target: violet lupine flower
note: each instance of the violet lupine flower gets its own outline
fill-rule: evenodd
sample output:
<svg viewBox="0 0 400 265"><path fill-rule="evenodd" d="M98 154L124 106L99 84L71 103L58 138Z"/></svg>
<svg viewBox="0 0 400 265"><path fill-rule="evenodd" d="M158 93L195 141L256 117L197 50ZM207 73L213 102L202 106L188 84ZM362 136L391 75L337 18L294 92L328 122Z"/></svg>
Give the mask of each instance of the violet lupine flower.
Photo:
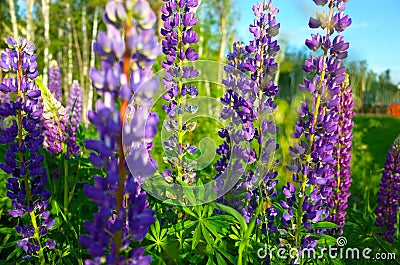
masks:
<svg viewBox="0 0 400 265"><path fill-rule="evenodd" d="M80 148L76 141L76 134L82 119L82 90L77 80L74 80L72 85L70 89L70 95L68 109L68 125L69 125L68 132L67 151L66 156L67 160L71 155L76 155L80 152Z"/></svg>
<svg viewBox="0 0 400 265"><path fill-rule="evenodd" d="M277 172L273 169L280 161L272 161L274 152L278 147L274 137L276 133L276 126L274 122L268 118L277 108L274 102L275 97L279 91L279 87L275 85L275 74L278 68L275 58L280 48L277 41L275 39L279 32L280 25L276 20L279 9L273 6L272 0L267 4L264 2L259 2L253 6L253 11L255 16L254 23L249 27L249 31L253 34L254 38L245 48L250 54L246 68L251 74L251 79L256 85L253 93L249 93L248 99L258 99L254 109L255 115L254 121L257 121L258 126L255 130L254 139L258 145L257 156L255 173L258 179L262 179L262 183L258 183L260 186L263 194L259 194L260 189L254 189L252 198L256 200L255 204L260 202L260 198L267 201L276 197L277 193L275 189L277 182L276 178ZM265 217L268 221L268 227L271 232L275 232L277 228L273 223L277 212L271 204L266 210ZM267 168L273 165L272 169Z"/></svg>
<svg viewBox="0 0 400 265"><path fill-rule="evenodd" d="M329 0L329 6L332 16L328 18L317 12L317 18L310 18L310 28L316 28L320 27L327 30L325 36L318 34L313 34L311 40L306 40L306 46L311 50L315 51L321 49L324 53L319 57L311 56L302 67L307 74L314 74L313 79L306 79L299 87L301 91L311 94L309 98L304 102L298 111L300 118L296 124L293 136L300 141L290 148L290 154L294 161L287 167L293 171L293 182L298 183L296 203L287 201L295 199L291 188L290 196L286 196L287 200L282 203L287 205L282 222L288 232L286 240L293 243L298 250L317 246L317 240L310 236L305 236L300 232L303 227L308 230L312 229L312 224L328 218L329 212L328 203L332 195L332 190L335 180L335 169L336 165L335 148L338 142L339 117L337 111L340 100L340 93L341 87L346 77L345 72L346 68L341 65L343 59L347 57L347 51L349 43L344 42L344 37L340 35L333 37L334 31L341 33L352 20L344 16L345 4L342 0ZM337 25L341 19L347 20L342 23L339 29ZM325 233L325 230L313 230L314 233ZM317 4L322 5L324 1L316 1ZM333 11L336 5L337 11Z"/></svg>
<svg viewBox="0 0 400 265"><path fill-rule="evenodd" d="M76 127L81 123L82 119L82 90L77 80L74 80L72 85L70 89L70 95L68 107L68 112L70 113L72 112L71 122L71 126Z"/></svg>
<svg viewBox="0 0 400 265"><path fill-rule="evenodd" d="M51 61L49 69L49 80L48 87L52 94L55 96L56 100L61 101L61 73L60 68L57 63L58 62L54 60L52 61Z"/></svg>
<svg viewBox="0 0 400 265"><path fill-rule="evenodd" d="M220 132L220 136L226 139L219 147L216 152L222 156L218 162L216 168L219 172L218 176L225 170L230 159L231 137L234 141L233 145L237 145L241 141L253 142L258 148L254 149L249 147L242 150L242 158L243 162L253 168L243 174L233 193L231 205L242 213L246 221L250 222L258 205L270 200L278 194L275 189L277 172L270 171L268 167L272 164L272 155L278 147L273 137L276 132L274 123L266 118L277 108L274 104L274 98L278 91L278 87L274 85L274 77L277 67L274 58L279 50L279 46L273 38L279 33L279 26L276 22L276 16L278 9L274 7L271 0L268 4L260 2L253 6L255 18L254 22L249 29L255 38L246 46L238 43L234 44L233 52L228 55L230 67L224 67L229 77L222 82L228 87L226 95L221 100L226 106L223 111L222 117L235 119L236 114L240 119L242 124L241 128L230 135L226 132L233 130L225 128ZM261 215L266 218L257 217L258 224L262 220L268 220L267 224L262 224L264 230L277 231L274 221L277 211L270 204ZM237 74L240 72L252 74L250 80ZM260 125L255 128L255 124Z"/></svg>
<svg viewBox="0 0 400 265"><path fill-rule="evenodd" d="M193 10L198 4L198 0L184 0L180 1L170 0L164 0L164 5L161 9L164 26L161 30L161 34L165 37L162 41L162 50L166 57L165 61L162 62L162 67L167 70L163 82L166 88L166 92L163 97L168 103L163 105L164 110L170 118L163 124L167 131L175 132L163 143L164 148L171 153L171 157L165 157L165 161L170 164L171 168L177 172L165 172L161 175L166 177L166 182L183 181L190 184L194 182L196 161L187 161L186 154L192 155L197 152L197 148L190 144L183 144L183 137L184 135L193 131L196 126L196 121L185 125L182 118L185 112L193 114L197 112L198 107L187 104L184 100L188 97L195 98L198 94L197 88L188 82L182 80L189 80L198 76L198 71L191 67L184 67L183 63L189 61L194 61L198 59L198 54L190 46L198 42L199 38L193 28L198 21Z"/></svg>
<svg viewBox="0 0 400 265"><path fill-rule="evenodd" d="M18 241L17 245L23 248L26 254L25 259L35 254L44 264L43 248L47 247L51 249L55 247L55 242L46 237L47 230L52 228L54 220L50 218L50 213L47 209L50 192L44 189L47 180L46 169L42 168L43 156L38 153L43 142L41 118L43 107L40 103L41 91L37 89L33 81L38 75L36 57L34 53L35 46L21 37L17 42L10 36L6 41L8 45L6 52L1 54L0 66L4 71L16 73L17 78L4 78L0 86L0 91L9 95L10 101L0 105L0 116L4 118L15 117L7 128L0 130L0 143L9 147L6 151L5 162L0 164L0 168L6 173L10 175L7 185L7 195L12 201L12 208L9 212L11 216L16 218L30 216L31 223L23 223L29 219L21 218L20 225L16 226L17 232L23 236L22 240Z"/></svg>
<svg viewBox="0 0 400 265"><path fill-rule="evenodd" d="M66 130L68 122L68 116L66 108L60 108L56 113L48 112L44 112L42 116L43 118L43 124L45 129L44 133L45 139L44 144L44 148L50 153L54 155L63 152L63 145L66 140Z"/></svg>
<svg viewBox="0 0 400 265"><path fill-rule="evenodd" d="M4 103L8 103L9 101L9 94L7 93L0 92L0 104Z"/></svg>
<svg viewBox="0 0 400 265"><path fill-rule="evenodd" d="M397 214L400 209L399 202L400 204L400 136L396 138L396 139L388 152L384 169L381 180L380 189L378 193L378 207L375 212L377 217L375 225L381 229L381 232L377 234L384 237L389 242L394 242L393 236L396 231L395 225L398 223Z"/></svg>
<svg viewBox="0 0 400 265"><path fill-rule="evenodd" d="M221 101L225 105L221 113L221 118L229 121L228 127L220 129L218 135L225 141L217 148L216 153L221 156L217 162L215 167L218 172L216 176L216 185L220 187L229 184L225 182L232 180L236 183L241 179L245 169L241 162L249 162L253 163L255 160L255 154L254 150L250 148L246 150L246 146L242 146L241 142L248 143L254 137L255 131L252 121L255 117L253 111L252 102L247 101L240 89L245 88L250 91L256 85L247 78L245 65L249 55L245 48L244 43L234 42L232 52L228 54L228 66L223 67L227 76L222 82L227 87L227 91ZM224 201L224 198L219 198L220 202L228 204L237 209L242 209L242 194L248 192L240 187L232 190L233 196L232 201ZM247 213L242 212L248 222L250 218ZM234 176L233 178L226 176Z"/></svg>
<svg viewBox="0 0 400 265"><path fill-rule="evenodd" d="M9 94L7 93L0 92L0 108L3 103L9 103ZM7 120L0 116L0 128L4 129L5 127L6 129L7 124Z"/></svg>
<svg viewBox="0 0 400 265"><path fill-rule="evenodd" d="M94 259L87 260L85 264L100 264L104 258L107 264L151 264L151 256L144 256L144 248L128 250L131 238L135 241L141 241L147 233L149 227L154 221L154 211L148 208L145 192L141 190L137 181L152 175L157 167L150 155L151 143L157 129L158 116L146 108L158 86L158 82L151 82L151 86L146 86L146 92L140 90L141 85L151 79L151 66L160 51L153 28L156 18L147 1L139 0L133 3L116 1L112 0L108 2L105 9L104 18L107 28L107 32L99 32L96 42L93 47L96 54L102 58L101 70L93 68L89 75L94 85L99 91L103 98L96 103L96 112L90 111L87 116L99 133L100 140L85 140L86 147L92 151L89 158L96 168L103 168L108 172L106 177L94 176L94 186L85 185L84 190L85 194L97 204L98 211L94 216L94 222L85 221L84 226L89 235L81 235L80 241L83 246L89 249L89 253ZM121 117L133 111L135 117L125 124ZM135 98L135 105L129 110L128 101L132 94ZM129 164L133 164L136 169L129 174L124 160ZM129 145L129 153L124 157L123 146ZM126 134L125 140L129 143L122 143L122 129Z"/></svg>
<svg viewBox="0 0 400 265"><path fill-rule="evenodd" d="M35 80L37 85L41 91L41 96L43 107L42 119L44 127L44 148L50 153L54 155L62 152L67 138L67 131L69 115L68 115L67 111L55 97L55 96L43 83L41 77L40 77Z"/></svg>
<svg viewBox="0 0 400 265"><path fill-rule="evenodd" d="M354 102L352 96L352 89L349 85L348 78L347 78L343 83L339 98L338 97L339 103L337 106L337 111L339 114L338 128L337 132L338 136L338 143L335 148L336 152L337 164L335 170L335 176L332 182L332 196L328 200L329 207L331 208L330 214L327 220L338 225L338 228L334 229L332 232L336 234L343 234L343 227L345 223L346 210L348 205L347 201L350 196L349 190L352 182L350 168L352 144L352 139L353 137L352 130L354 123L351 118L355 115L353 109Z"/></svg>

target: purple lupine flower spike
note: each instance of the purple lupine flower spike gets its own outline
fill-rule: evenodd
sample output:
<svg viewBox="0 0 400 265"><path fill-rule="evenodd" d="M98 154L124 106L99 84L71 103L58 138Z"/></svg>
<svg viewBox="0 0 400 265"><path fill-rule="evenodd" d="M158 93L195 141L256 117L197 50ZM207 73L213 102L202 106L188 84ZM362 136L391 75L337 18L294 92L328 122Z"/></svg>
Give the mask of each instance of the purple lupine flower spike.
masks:
<svg viewBox="0 0 400 265"><path fill-rule="evenodd" d="M298 184L297 193L293 196L289 197L282 203L285 207L283 225L288 233L282 236L300 251L305 248L313 248L318 244L315 237L302 234L302 227L311 230L312 224L321 221L328 220L330 212L329 202L332 201L333 188L337 182L335 173L337 160L335 147L338 143L339 117L338 110L341 94L341 88L346 78L345 72L346 68L342 64L342 60L347 57L347 50L350 44L345 42L343 36L339 35L334 36L335 31L340 33L351 23L351 19L344 15L345 5L342 0L319 1L315 0L316 5L324 5L329 2L330 17L325 13L317 13L316 18L310 18L309 27L325 29L326 33L323 37L320 33L312 35L310 40L306 40L306 46L313 51L322 50L322 55L318 57L313 56L306 60L302 70L313 77L309 79L304 79L304 83L299 85L299 89L310 95L298 110L299 120L295 126L294 138L299 139L297 143L289 149L293 160L287 167L293 172L293 181ZM313 233L326 233L326 230L313 229ZM297 214L293 215L293 207L297 207ZM342 21L339 28L337 21ZM346 208L342 204L341 209Z"/></svg>
<svg viewBox="0 0 400 265"><path fill-rule="evenodd" d="M52 94L55 96L56 100L61 101L61 72L60 68L57 63L58 62L54 60L52 61L51 61L49 69L49 80L48 87Z"/></svg>
<svg viewBox="0 0 400 265"><path fill-rule="evenodd" d="M45 129L44 132L45 139L44 143L44 147L49 153L53 154L57 154L63 152L63 145L66 140L66 132L68 121L68 116L66 108L61 107L56 113L48 112L44 112L42 116L43 118L43 124Z"/></svg>
<svg viewBox="0 0 400 265"><path fill-rule="evenodd" d="M0 114L1 118L14 117L10 125L0 131L0 143L7 146L5 162L0 163L0 167L5 173L10 175L7 185L7 195L12 201L12 208L9 212L12 217L22 217L16 230L24 238L16 244L24 249L27 258L34 256L39 257L41 264L45 264L44 247L51 249L55 247L55 242L47 238L47 230L53 228L54 220L50 218L50 213L47 209L50 196L50 192L44 189L47 180L46 173L46 168L42 168L43 156L39 154L40 147L43 143L44 139L41 134L42 126L41 116L43 112L41 93L33 81L38 75L36 57L34 53L35 46L22 38L17 41L10 37L6 41L9 47L1 56L0 66L5 72L16 73L17 78L4 78L0 86L0 91L9 95L10 102L0 104ZM26 222L30 216L30 222Z"/></svg>
<svg viewBox="0 0 400 265"><path fill-rule="evenodd" d="M84 192L98 206L98 211L94 216L93 222L85 221L84 228L89 234L80 236L80 243L88 249L92 259L86 261L86 264L102 264L102 260L107 264L151 264L151 256L144 256L144 248L129 248L131 240L141 241L147 233L149 227L154 221L154 211L148 208L146 193L142 191L138 182L153 174L156 166L150 155L151 147L151 142L157 129L158 116L146 108L151 100L152 94L158 87L158 83L149 81L152 77L151 67L160 52L160 48L153 28L156 18L147 1L143 0L121 2L112 0L107 3L103 17L106 24L107 32L100 31L93 46L94 51L102 60L101 69L92 68L89 76L102 97L96 104L96 111L89 111L88 118L98 131L100 140L86 140L85 145L91 152L88 158L96 168L103 168L107 173L106 177L94 176L94 186L85 185ZM131 114L126 110L130 108L136 115L124 123L123 116ZM148 81L152 84L146 87L146 94L139 88ZM136 104L128 107L128 100L133 96ZM129 151L124 155L124 146L129 146ZM133 165L130 174L126 164ZM126 137L122 140L123 131Z"/></svg>
<svg viewBox="0 0 400 265"><path fill-rule="evenodd" d="M167 182L182 181L190 184L194 183L196 174L194 173L195 161L189 163L186 159L185 153L193 152L197 152L197 148L191 145L185 145L181 136L194 130L195 126L186 126L183 122L182 116L186 113L195 113L199 107L187 104L184 99L188 97L194 98L198 95L198 91L196 87L192 85L187 81L198 76L198 71L191 67L182 66L185 62L198 60L198 55L192 47L199 39L193 27L197 24L198 20L195 16L193 9L197 7L199 1L183 0L178 3L174 0L163 0L164 4L161 9L162 13L161 17L164 22L164 26L161 30L161 34L165 37L162 41L162 50L166 58L162 63L162 67L167 70L163 82L166 88L166 92L162 97L167 103L162 106L169 117L164 126L167 130L176 132L165 141L163 142L163 146L167 151L174 152L177 156L170 158L165 157L172 170L168 169L161 175L165 177Z"/></svg>
<svg viewBox="0 0 400 265"><path fill-rule="evenodd" d="M272 1L260 2L253 6L253 11L255 16L254 23L250 25L249 30L253 35L254 39L247 45L235 42L232 53L228 54L229 66L225 67L228 77L222 81L228 89L221 101L225 106L220 117L233 120L228 128L222 129L218 134L226 140L218 147L217 152L221 157L216 166L218 173L217 177L227 170L228 164L232 161L231 152L239 148L239 142L253 143L254 148L249 147L241 150L242 157L240 159L246 164L255 166L253 170L248 170L241 176L240 180L232 194L229 204L243 214L247 223L253 219L258 205L268 205L257 219L257 223L262 225L264 231L276 232L277 228L274 222L277 212L273 206L267 203L277 195L275 188L277 184L277 173L269 170L273 157L271 156L278 147L273 137L276 132L274 123L266 118L266 113L272 114L275 109L274 98L278 92L278 88L274 83L275 73L278 68L274 58L279 50L279 46L275 38L279 31L280 26L276 21L278 9L273 6ZM243 124L237 128L235 120L239 120ZM251 79L246 77L246 73L250 73Z"/></svg>
<svg viewBox="0 0 400 265"><path fill-rule="evenodd" d="M73 127L78 127L82 120L82 90L77 80L74 80L72 85L70 89L70 95L68 107L68 111L70 114L72 110L72 115L71 122Z"/></svg>
<svg viewBox="0 0 400 265"><path fill-rule="evenodd" d="M400 209L400 140L400 136L398 136L388 151L388 155L387 155L384 169L381 180L380 188L378 194L378 207L375 212L377 216L375 225L382 230L378 234L379 236L383 236L387 241L393 243L394 241L393 237L396 232L395 226L398 222L397 218L397 214Z"/></svg>
<svg viewBox="0 0 400 265"><path fill-rule="evenodd" d="M79 154L80 148L76 141L77 131L81 122L82 118L82 90L77 80L74 80L72 85L70 89L70 95L68 107L68 119L67 124L69 124L68 133L67 149L66 158L68 159L71 155L75 155Z"/></svg>
<svg viewBox="0 0 400 265"><path fill-rule="evenodd" d="M338 104L332 101L330 104L337 105L337 111L339 114L338 128L337 132L339 137L337 146L335 148L336 152L337 164L335 168L335 176L332 182L332 196L328 200L329 207L331 208L330 214L327 220L339 225L332 233L339 234L343 234L343 227L345 223L346 210L348 205L348 199L350 196L349 190L352 181L350 168L352 144L352 139L353 137L352 130L354 123L352 119L354 115L353 107L354 103L352 96L352 89L349 85L348 78L344 81L342 87L338 100Z"/></svg>

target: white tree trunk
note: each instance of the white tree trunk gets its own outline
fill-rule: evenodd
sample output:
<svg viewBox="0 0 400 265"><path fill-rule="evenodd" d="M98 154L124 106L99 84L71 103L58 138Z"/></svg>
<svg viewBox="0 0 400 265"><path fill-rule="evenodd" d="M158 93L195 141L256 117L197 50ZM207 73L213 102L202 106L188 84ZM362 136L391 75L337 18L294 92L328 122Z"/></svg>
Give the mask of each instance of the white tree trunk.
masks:
<svg viewBox="0 0 400 265"><path fill-rule="evenodd" d="M93 25L92 30L92 47L96 39L98 28L98 17L99 9L100 8L96 7L94 13ZM89 87L88 100L88 110L92 110L93 108L93 101L95 93L95 88L94 88L91 83ZM94 49L91 49L90 68L90 69L94 67L95 65L95 54L93 50Z"/></svg>
<svg viewBox="0 0 400 265"><path fill-rule="evenodd" d="M33 42L34 40L34 31L33 18L32 16L34 4L34 0L26 0L26 13L27 17L26 32L26 38L28 41Z"/></svg>
<svg viewBox="0 0 400 265"><path fill-rule="evenodd" d="M87 27L86 22L87 24L87 11L86 4L83 4L82 9L82 36L83 34L82 46L83 52L82 50L83 60L83 72L82 70L83 81L81 84L83 100L82 101L82 108L83 114L82 121L85 126L86 127L88 123L87 114L86 116L88 109L88 91L89 89L86 83L88 76L89 59L88 58L88 46Z"/></svg>
<svg viewBox="0 0 400 265"><path fill-rule="evenodd" d="M16 17L15 8L14 0L8 0L8 2L10 10L9 10L11 18L13 32L13 36L16 40L18 37L18 26Z"/></svg>
<svg viewBox="0 0 400 265"><path fill-rule="evenodd" d="M72 21L70 4L66 2L67 14L67 26L69 31L68 32L68 49L67 54L68 58L67 79L67 84L64 84L65 88L65 94L64 92L65 98L65 102L69 103L68 102L69 98L69 88L72 84L73 76L73 53L72 51L73 47L72 26Z"/></svg>
<svg viewBox="0 0 400 265"><path fill-rule="evenodd" d="M49 41L50 43L49 34L49 0L42 0L42 11L44 23L44 41L45 39L44 46L44 63L43 76L43 80L44 84L48 85L48 79L49 51Z"/></svg>

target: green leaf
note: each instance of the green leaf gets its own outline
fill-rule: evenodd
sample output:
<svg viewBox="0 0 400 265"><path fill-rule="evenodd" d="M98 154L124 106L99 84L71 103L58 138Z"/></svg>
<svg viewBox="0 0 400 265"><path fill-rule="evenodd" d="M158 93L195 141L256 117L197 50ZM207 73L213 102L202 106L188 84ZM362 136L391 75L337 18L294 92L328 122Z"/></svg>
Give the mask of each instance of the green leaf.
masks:
<svg viewBox="0 0 400 265"><path fill-rule="evenodd" d="M227 213L232 215L239 223L241 227L241 233L244 234L248 227L246 222L242 215L235 209L228 206L222 205L224 204L215 203L213 207L221 210Z"/></svg>
<svg viewBox="0 0 400 265"><path fill-rule="evenodd" d="M232 255L230 254L222 248L217 248L217 251L221 253L229 262L233 264L237 264L237 258L236 258Z"/></svg>
<svg viewBox="0 0 400 265"><path fill-rule="evenodd" d="M191 210L187 207L186 206L182 206L182 210L183 210L190 215L196 218L197 219L198 219L198 215L197 215Z"/></svg>
<svg viewBox="0 0 400 265"><path fill-rule="evenodd" d="M319 244L324 244L330 246L335 245L337 241L337 239L331 236L324 234L320 234L310 233L309 235L315 236L315 237L319 238L318 243Z"/></svg>
<svg viewBox="0 0 400 265"><path fill-rule="evenodd" d="M168 234L170 235L175 234L175 233L180 231L189 229L191 227L197 223L199 222L195 221L186 221L177 224L173 226L168 230Z"/></svg>
<svg viewBox="0 0 400 265"><path fill-rule="evenodd" d="M238 235L232 234L230 234L229 237L230 238L236 241L241 240L236 236Z"/></svg>
<svg viewBox="0 0 400 265"><path fill-rule="evenodd" d="M204 201L205 193L204 186L202 180L199 178L197 182L196 186L198 190L198 194L199 200Z"/></svg>
<svg viewBox="0 0 400 265"><path fill-rule="evenodd" d="M15 241L13 242L9 242L5 244L0 245L0 249L5 249L11 247L15 247L17 246L17 242L19 241Z"/></svg>
<svg viewBox="0 0 400 265"><path fill-rule="evenodd" d="M209 256L208 260L206 265L214 265L215 264L213 260L213 256Z"/></svg>
<svg viewBox="0 0 400 265"><path fill-rule="evenodd" d="M78 234L77 233L75 229L71 223L64 214L59 206L57 201L55 200L53 200L52 203L53 206L56 210L58 214L59 212L62 216L69 229L72 231L75 237L75 239L79 240Z"/></svg>
<svg viewBox="0 0 400 265"><path fill-rule="evenodd" d="M222 232L224 231L220 228L214 225L208 220L207 219L203 222L204 225L216 238L221 239L223 236L218 232Z"/></svg>
<svg viewBox="0 0 400 265"><path fill-rule="evenodd" d="M200 225L198 225L195 230L193 236L192 246L192 250L196 248L196 247L200 241L201 234L201 230Z"/></svg>
<svg viewBox="0 0 400 265"><path fill-rule="evenodd" d="M312 227L313 229L324 228L328 229L332 228L336 228L338 227L335 223L329 222L318 222L313 224L312 223Z"/></svg>
<svg viewBox="0 0 400 265"><path fill-rule="evenodd" d="M208 230L207 230L203 224L200 224L200 225L202 232L203 236L205 239L207 243L207 244L211 245L213 244L213 240L210 235Z"/></svg>
<svg viewBox="0 0 400 265"><path fill-rule="evenodd" d="M0 227L0 233L3 234L7 234L16 235L18 234L16 230L15 229L15 228L2 227L1 229Z"/></svg>
<svg viewBox="0 0 400 265"><path fill-rule="evenodd" d="M6 260L7 261L8 261L14 257L15 256L17 258L21 255L23 250L21 249L23 248L17 247L8 255L8 256Z"/></svg>
<svg viewBox="0 0 400 265"><path fill-rule="evenodd" d="M216 255L218 265L225 265L227 264L225 260L223 258L220 253L217 252Z"/></svg>

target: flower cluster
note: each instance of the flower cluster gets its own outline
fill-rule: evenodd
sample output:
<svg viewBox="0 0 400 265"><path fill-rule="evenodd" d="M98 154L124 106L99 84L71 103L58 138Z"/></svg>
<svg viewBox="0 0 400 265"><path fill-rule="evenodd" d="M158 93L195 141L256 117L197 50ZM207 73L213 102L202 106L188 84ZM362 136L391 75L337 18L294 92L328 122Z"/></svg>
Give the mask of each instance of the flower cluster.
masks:
<svg viewBox="0 0 400 265"><path fill-rule="evenodd" d="M162 174L168 183L176 181L183 181L187 183L193 183L195 176L193 169L195 165L195 161L190 161L186 160L186 154L192 155L197 152L197 147L192 145L183 143L184 136L194 130L197 122L185 123L183 121L184 112L193 114L197 112L198 108L197 106L187 104L185 100L188 96L193 98L198 95L198 90L188 82L183 80L198 77L198 71L191 67L187 67L183 66L184 62L189 61L194 61L198 59L198 54L190 46L198 42L198 37L193 28L198 21L193 10L198 4L198 0L184 0L180 1L170 0L164 0L164 5L162 8L162 19L164 23L161 33L164 37L162 44L162 50L167 59L162 62L162 67L167 70L163 82L166 89L163 99L169 103L162 105L169 118L164 124L164 128L171 134L167 140L163 142L163 146L171 155L165 159L176 172L175 173L168 169Z"/></svg>
<svg viewBox="0 0 400 265"><path fill-rule="evenodd" d="M68 122L68 115L65 108L62 107L54 113L50 112L44 112L42 116L43 116L43 124L45 129L44 133L45 139L44 144L44 148L50 153L54 155L63 152L63 145L66 140L66 130Z"/></svg>
<svg viewBox="0 0 400 265"><path fill-rule="evenodd" d="M9 95L10 101L0 105L0 117L13 117L10 127L1 130L0 137L0 143L7 146L5 163L0 164L0 168L10 176L7 185L7 195L12 201L12 208L9 212L11 216L16 218L29 215L31 223L22 223L16 227L17 232L23 236L22 240L18 241L17 245L23 248L27 255L26 258L33 255L38 256L44 265L43 247L55 248L55 242L45 237L48 230L54 225L54 221L50 217L50 213L47 209L50 192L44 189L46 182L46 169L42 168L43 156L38 153L43 142L41 117L43 110L41 103L41 93L33 81L38 75L36 57L34 53L35 46L22 38L17 41L10 37L6 40L9 47L1 56L0 66L5 72L16 72L17 78L5 78L0 85L0 91Z"/></svg>
<svg viewBox="0 0 400 265"><path fill-rule="evenodd" d="M293 171L293 181L298 184L298 188L290 183L282 188L287 200L280 202L284 210L282 223L287 231L286 240L293 241L297 249L310 248L317 246L317 239L301 233L303 227L308 230L312 230L312 224L329 218L329 210L328 203L333 194L332 190L335 183L340 183L335 178L336 162L338 158L336 156L335 147L339 141L338 137L339 119L338 109L342 84L346 78L345 72L346 68L342 64L342 60L346 58L349 45L341 34L333 37L334 32L340 33L351 24L351 19L344 15L346 4L340 0L321 1L313 0L318 5L324 6L329 1L329 13L317 13L317 18L310 18L309 28L321 28L326 30L324 37L318 33L312 34L312 38L305 42L306 46L313 51L322 50L323 54L318 57L313 56L306 60L303 69L307 74L313 75L312 79L304 79L304 83L299 86L300 90L305 92L309 95L298 110L300 118L296 124L293 136L300 141L290 148L290 154L293 159L288 168ZM325 233L325 230L314 230L314 233Z"/></svg>
<svg viewBox="0 0 400 265"><path fill-rule="evenodd" d="M376 211L377 218L375 224L378 227L383 231L378 234L383 237L389 242L393 243L393 236L396 231L395 225L398 223L397 214L400 208L399 204L400 202L400 135L394 142L388 152L384 169L381 180L380 189L378 193L378 207Z"/></svg>
<svg viewBox="0 0 400 265"><path fill-rule="evenodd" d="M43 104L43 110L42 117L44 128L44 148L50 153L54 155L62 152L66 139L66 129L68 125L68 115L67 111L55 97L51 90L44 85L42 82L41 76L35 80L37 85L41 91L41 97Z"/></svg>
<svg viewBox="0 0 400 265"><path fill-rule="evenodd" d="M68 122L69 126L67 144L67 149L66 158L68 159L71 155L75 155L79 153L80 149L79 145L76 142L76 134L82 119L82 90L77 80L74 80L72 85L70 89L70 95L68 107Z"/></svg>
<svg viewBox="0 0 400 265"><path fill-rule="evenodd" d="M328 200L330 210L330 214L327 220L332 222L338 225L338 228L331 232L342 235L345 222L346 211L348 204L348 199L350 196L349 190L352 182L350 169L351 163L352 138L353 138L352 130L354 123L352 119L354 115L353 107L354 103L352 96L352 88L349 84L347 77L342 86L339 98L339 103L337 106L337 112L339 116L337 133L338 137L338 142L335 148L337 162L334 174L336 175L332 181L332 196Z"/></svg>
<svg viewBox="0 0 400 265"><path fill-rule="evenodd" d="M75 128L76 127L81 123L82 117L82 90L77 80L74 80L72 85L70 89L70 94L68 108L68 112L72 114L71 121L71 126Z"/></svg>
<svg viewBox="0 0 400 265"><path fill-rule="evenodd" d="M277 64L274 59L279 50L279 46L274 38L278 34L280 25L276 23L276 16L279 10L273 6L271 0L268 4L260 2L253 6L255 18L254 23L248 28L255 38L248 45L234 43L233 52L228 55L229 66L224 68L229 76L222 82L228 87L227 92L221 100L225 107L222 113L222 118L229 118L233 121L228 128L224 128L219 135L226 140L217 150L217 154L222 155L216 166L219 176L227 167L229 162L232 158L230 152L235 148L239 148L241 142L253 143L254 148L248 147L242 150L242 160L250 168L241 178L234 191L233 199L230 203L242 213L246 221L250 222L258 205L270 200L277 195L275 189L277 172L270 171L269 168L272 164L273 154L277 147L274 137L276 130L275 124L271 121L270 116L276 108L274 104L274 97L278 92L278 88L274 83L275 72L277 71ZM273 206L269 205L263 214L268 223L268 229L276 232L276 227L273 223L277 213ZM250 80L246 77L245 73L250 73ZM259 222L262 218L257 216ZM235 122L238 118L240 122ZM228 135L228 131L233 132Z"/></svg>
<svg viewBox="0 0 400 265"><path fill-rule="evenodd" d="M84 191L87 196L97 204L98 211L94 216L94 222L86 221L84 226L89 235L81 235L80 241L83 246L89 249L89 253L93 256L93 260L87 260L85 264L99 264L103 261L109 264L151 264L151 256L143 256L144 249L129 249L130 238L136 241L142 240L147 232L149 227L154 221L154 211L147 208L146 193L141 190L138 181L153 174L156 166L150 156L151 142L155 135L158 117L146 107L158 86L157 82L151 80L151 67L160 51L153 28L156 18L147 1L141 0L124 2L112 0L107 3L103 17L107 27L107 32L100 31L93 47L96 54L102 58L101 70L91 69L89 75L94 85L102 95L102 99L98 100L96 104L96 111L90 111L87 116L99 133L100 140L85 140L86 147L91 150L89 159L96 168L103 168L108 172L106 177L94 176L94 186L85 185ZM123 118L131 112L136 114L125 122ZM134 95L134 104L128 106L128 100ZM131 173L128 172L126 163L133 164ZM149 81L151 86L145 85L145 92L140 87ZM128 153L124 156L124 146L129 146ZM126 137L122 139L123 131Z"/></svg>
<svg viewBox="0 0 400 265"><path fill-rule="evenodd" d="M49 80L48 87L52 94L55 96L56 100L61 101L61 73L60 68L57 63L58 62L54 60L52 61L51 61L49 69Z"/></svg>
<svg viewBox="0 0 400 265"><path fill-rule="evenodd" d="M9 94L7 93L0 92L0 106L4 103L8 103L9 101ZM0 118L0 128L5 128L6 124L7 123L5 118L1 117Z"/></svg>

